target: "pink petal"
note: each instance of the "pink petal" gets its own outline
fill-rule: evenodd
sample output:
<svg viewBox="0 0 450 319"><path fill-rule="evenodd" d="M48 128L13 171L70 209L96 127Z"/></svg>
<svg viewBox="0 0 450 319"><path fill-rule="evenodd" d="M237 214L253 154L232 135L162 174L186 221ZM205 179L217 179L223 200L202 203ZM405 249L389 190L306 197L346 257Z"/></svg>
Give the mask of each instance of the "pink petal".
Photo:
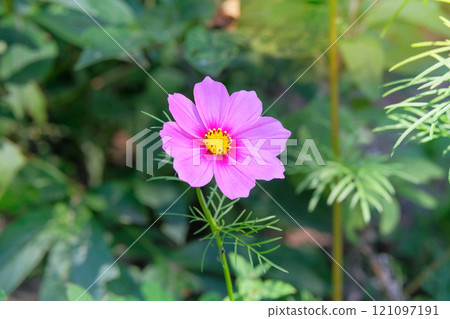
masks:
<svg viewBox="0 0 450 319"><path fill-rule="evenodd" d="M256 153L258 153L257 159L253 154L249 152L245 149L238 149L236 156L236 161L230 160L231 164L229 165L234 165L238 166L240 171L247 175L256 180L262 180L269 181L273 179L283 179L285 178L284 174L285 168L281 161L270 151L260 150Z"/></svg>
<svg viewBox="0 0 450 319"><path fill-rule="evenodd" d="M226 161L215 161L214 170L214 174L216 182L219 188L223 194L227 197L232 200L238 198L244 198L249 196L249 192L255 185L255 181L249 176L240 171L239 167L230 165L228 165Z"/></svg>
<svg viewBox="0 0 450 319"><path fill-rule="evenodd" d="M273 155L278 155L285 149L287 140L291 134L291 132L285 129L279 121L271 117L260 117L251 127L244 128L233 134L232 138L236 139L237 147L242 148L255 147L261 145L260 149L270 151Z"/></svg>
<svg viewBox="0 0 450 319"><path fill-rule="evenodd" d="M175 120L178 125L184 130L193 136L200 137L204 134L206 130L202 121L197 111L196 107L192 101L181 94L176 93L168 96L169 109Z"/></svg>
<svg viewBox="0 0 450 319"><path fill-rule="evenodd" d="M174 157L181 152L183 153L187 150L193 154L193 148L195 144L196 140L195 138L179 127L179 125L175 122L170 121L163 124L163 128L160 132L160 134L163 144L162 146L163 150L171 156Z"/></svg>
<svg viewBox="0 0 450 319"><path fill-rule="evenodd" d="M224 124L226 128L232 135L237 129L247 127L251 125L256 122L261 115L262 111L262 103L259 99L254 91L247 91L244 90L233 93L230 98L230 109L227 117Z"/></svg>
<svg viewBox="0 0 450 319"><path fill-rule="evenodd" d="M206 159L202 154L198 159L192 155L192 149L191 152L187 151L182 154L178 154L174 159L174 170L178 173L178 177L182 180L186 182L193 187L201 187L209 183L213 177L214 171L214 161Z"/></svg>
<svg viewBox="0 0 450 319"><path fill-rule="evenodd" d="M216 128L221 128L227 115L229 110L230 100L226 87L222 83L214 81L209 77L206 77L202 82L198 83L194 86L194 97L198 112L203 121L204 125L209 129Z"/></svg>
<svg viewBox="0 0 450 319"><path fill-rule="evenodd" d="M174 158L174 169L178 174L180 179L188 183L193 187L200 187L209 183L213 176L213 161L207 159L204 155L205 151L201 141L191 136L178 126L178 124L174 122L166 122L160 132L163 143L162 149Z"/></svg>

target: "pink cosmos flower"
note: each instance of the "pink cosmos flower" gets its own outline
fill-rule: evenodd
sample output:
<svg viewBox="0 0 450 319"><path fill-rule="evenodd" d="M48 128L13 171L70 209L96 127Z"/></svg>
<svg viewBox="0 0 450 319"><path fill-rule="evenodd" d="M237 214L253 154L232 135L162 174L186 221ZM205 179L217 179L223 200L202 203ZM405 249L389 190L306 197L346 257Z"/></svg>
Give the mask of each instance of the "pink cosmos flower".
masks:
<svg viewBox="0 0 450 319"><path fill-rule="evenodd" d="M271 180L275 178L284 178L284 166L277 157L284 149L291 133L283 127L279 121L271 117L261 117L262 109L262 104L254 91L239 91L229 95L225 86L207 77L201 82L196 84L194 88L195 105L191 100L180 94L176 93L168 97L169 109L175 121L166 122L160 132L163 143L163 149L173 158L174 168L180 179L195 187L200 187L206 185L214 178L219 188L225 196L231 199L242 197L248 197L250 191L255 185L255 180Z"/></svg>

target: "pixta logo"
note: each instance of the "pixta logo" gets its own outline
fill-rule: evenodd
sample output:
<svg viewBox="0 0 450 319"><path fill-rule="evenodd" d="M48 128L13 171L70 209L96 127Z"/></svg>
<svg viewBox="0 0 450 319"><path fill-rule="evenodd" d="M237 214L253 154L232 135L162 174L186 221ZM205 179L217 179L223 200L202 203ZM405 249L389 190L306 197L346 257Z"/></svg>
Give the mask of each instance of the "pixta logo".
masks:
<svg viewBox="0 0 450 319"><path fill-rule="evenodd" d="M161 168L170 161L170 156L164 153L165 157L157 160L155 157L156 152L159 151L163 143L158 132L153 132L149 129L146 128L135 135L126 141L126 166L141 171L153 176L155 163L157 161L157 169Z"/></svg>

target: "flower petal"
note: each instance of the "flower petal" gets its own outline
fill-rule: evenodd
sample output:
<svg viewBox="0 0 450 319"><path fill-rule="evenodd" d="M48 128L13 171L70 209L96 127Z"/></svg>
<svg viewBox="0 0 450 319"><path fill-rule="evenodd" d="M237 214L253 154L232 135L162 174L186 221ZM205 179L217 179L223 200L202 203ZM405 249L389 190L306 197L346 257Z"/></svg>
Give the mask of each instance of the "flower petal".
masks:
<svg viewBox="0 0 450 319"><path fill-rule="evenodd" d="M240 170L252 178L256 180L262 180L269 181L273 179L283 179L285 178L284 174L285 168L283 164L271 151L261 150L257 151L257 156L249 152L244 148L237 150L236 158L235 162L231 158L230 162L234 162L232 165L238 166Z"/></svg>
<svg viewBox="0 0 450 319"><path fill-rule="evenodd" d="M249 176L240 171L239 167L230 165L225 161L215 161L214 170L214 176L217 184L222 193L227 197L232 200L238 198L244 198L249 196L249 192L255 185L255 181Z"/></svg>
<svg viewBox="0 0 450 319"><path fill-rule="evenodd" d="M236 141L236 147L240 148L244 147L245 148L254 147L263 150L271 151L273 155L278 155L285 149L287 140L291 134L291 132L285 129L279 121L271 117L260 117L254 124L249 127L240 130L232 136Z"/></svg>
<svg viewBox="0 0 450 319"><path fill-rule="evenodd" d="M192 153L195 138L179 127L179 125L175 122L170 121L163 124L163 129L159 132L163 143L162 147L165 152L174 157L179 153L188 150Z"/></svg>
<svg viewBox="0 0 450 319"><path fill-rule="evenodd" d="M176 93L168 96L169 109L177 124L184 130L193 136L200 138L204 134L206 130L203 123L193 102L181 94Z"/></svg>
<svg viewBox="0 0 450 319"><path fill-rule="evenodd" d="M213 176L213 161L209 160L205 157L205 150L202 146L201 140L194 138L178 126L178 124L174 122L166 122L160 132L163 143L162 147L164 151L174 158L174 169L178 174L180 179L188 183L193 187L200 187L209 183Z"/></svg>
<svg viewBox="0 0 450 319"><path fill-rule="evenodd" d="M202 154L199 158L201 160L199 161L193 156L191 152L186 152L183 154L178 154L174 159L174 168L177 173L179 178L183 181L187 182L190 186L195 187L200 187L204 186L209 183L212 179L214 172L214 161L206 159Z"/></svg>
<svg viewBox="0 0 450 319"><path fill-rule="evenodd" d="M227 117L223 126L228 130L231 135L233 132L243 128L248 127L255 123L261 115L262 111L262 103L259 99L254 91L247 91L243 90L241 91L235 92L231 95L230 100L230 108Z"/></svg>
<svg viewBox="0 0 450 319"><path fill-rule="evenodd" d="M226 88L222 83L214 81L209 77L206 77L202 82L198 83L194 86L194 97L198 112L203 121L204 125L209 129L216 128L221 128L228 113L230 102L230 98Z"/></svg>

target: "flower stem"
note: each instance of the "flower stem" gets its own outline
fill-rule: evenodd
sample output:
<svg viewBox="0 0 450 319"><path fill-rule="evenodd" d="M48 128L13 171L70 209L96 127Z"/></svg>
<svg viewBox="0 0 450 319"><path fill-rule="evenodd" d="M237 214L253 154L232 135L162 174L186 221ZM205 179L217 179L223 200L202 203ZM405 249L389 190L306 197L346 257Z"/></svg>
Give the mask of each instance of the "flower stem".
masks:
<svg viewBox="0 0 450 319"><path fill-rule="evenodd" d="M330 10L329 17L329 40L331 47L329 51L329 71L330 93L331 129L332 149L336 158L340 157L339 140L339 89L338 66L338 50L336 42L337 38L337 0L329 0L329 6ZM332 227L333 237L333 255L334 261L332 264L332 282L333 292L332 294L333 300L338 301L342 300L343 282L343 275L341 267L343 263L343 247L342 224L342 209L341 204L336 201L333 204L333 223Z"/></svg>
<svg viewBox="0 0 450 319"><path fill-rule="evenodd" d="M222 241L220 237L220 229L213 217L209 209L206 205L206 201L200 188L196 188L197 195L200 205L205 216L207 220L211 230L215 237L219 252L224 274L229 300L232 301L234 300L233 294L233 290L230 272L228 265L226 256Z"/></svg>

